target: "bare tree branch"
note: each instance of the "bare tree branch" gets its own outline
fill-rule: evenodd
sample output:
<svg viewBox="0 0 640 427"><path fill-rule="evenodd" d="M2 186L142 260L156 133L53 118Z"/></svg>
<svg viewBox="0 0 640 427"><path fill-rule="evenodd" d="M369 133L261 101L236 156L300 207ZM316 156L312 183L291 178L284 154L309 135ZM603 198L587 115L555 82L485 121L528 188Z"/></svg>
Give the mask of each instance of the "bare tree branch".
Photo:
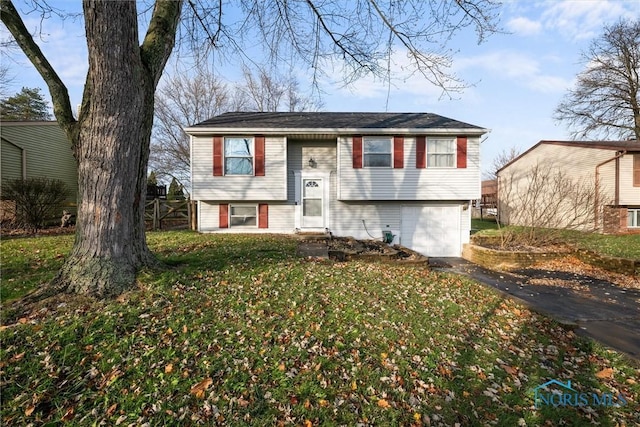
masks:
<svg viewBox="0 0 640 427"><path fill-rule="evenodd" d="M611 136L623 139L634 138L640 141L640 99L638 94L640 86L640 21L621 21L611 26L605 27L604 32L600 37L593 41L588 51L581 54L587 68L578 75L575 87L568 92L564 99L555 110L554 116L557 121L565 122L571 130L572 137L576 139L594 137L608 138Z"/></svg>
<svg viewBox="0 0 640 427"><path fill-rule="evenodd" d="M13 4L10 0L0 0L0 6L1 20L13 36L18 44L48 85L53 104L53 110L58 122L63 128L72 141L76 139L75 135L77 131L76 127L76 123L71 106L67 88L33 39L15 8Z"/></svg>

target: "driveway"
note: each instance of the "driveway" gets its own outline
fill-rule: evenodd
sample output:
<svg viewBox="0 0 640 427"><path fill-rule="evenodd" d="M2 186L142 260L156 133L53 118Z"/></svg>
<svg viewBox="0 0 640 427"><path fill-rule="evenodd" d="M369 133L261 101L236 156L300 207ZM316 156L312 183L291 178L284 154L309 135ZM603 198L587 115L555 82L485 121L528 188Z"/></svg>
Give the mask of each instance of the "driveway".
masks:
<svg viewBox="0 0 640 427"><path fill-rule="evenodd" d="M460 258L430 258L429 262L433 269L466 275L481 283L492 287L512 297L520 300L533 309L549 316L562 323L577 325L576 332L593 338L609 347L640 360L640 290L623 288L608 281L581 274L533 269L523 269L507 273L489 270Z"/></svg>

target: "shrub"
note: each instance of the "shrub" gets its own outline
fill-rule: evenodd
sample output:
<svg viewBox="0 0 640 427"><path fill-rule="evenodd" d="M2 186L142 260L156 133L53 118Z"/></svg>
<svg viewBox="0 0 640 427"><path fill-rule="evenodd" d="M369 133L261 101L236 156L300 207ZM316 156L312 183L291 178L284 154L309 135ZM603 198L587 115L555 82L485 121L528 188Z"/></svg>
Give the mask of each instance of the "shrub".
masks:
<svg viewBox="0 0 640 427"><path fill-rule="evenodd" d="M38 178L29 178L27 179L19 179L7 180L3 186L3 191L2 198L6 200L11 200L15 202L16 210L16 221L21 225L36 231L42 228L46 219L51 218L61 203L66 199L69 194L68 188L64 182L58 179Z"/></svg>

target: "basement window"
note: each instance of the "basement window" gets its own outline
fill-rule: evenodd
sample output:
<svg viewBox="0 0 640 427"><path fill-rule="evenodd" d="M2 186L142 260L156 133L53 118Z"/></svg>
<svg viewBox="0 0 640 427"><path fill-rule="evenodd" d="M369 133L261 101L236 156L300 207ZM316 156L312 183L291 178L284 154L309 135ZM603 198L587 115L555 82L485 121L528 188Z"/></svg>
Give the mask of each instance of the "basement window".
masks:
<svg viewBox="0 0 640 427"><path fill-rule="evenodd" d="M628 219L627 224L628 228L640 228L640 208L636 209L628 209L627 212L627 217Z"/></svg>
<svg viewBox="0 0 640 427"><path fill-rule="evenodd" d="M257 205L230 205L230 227L257 227Z"/></svg>

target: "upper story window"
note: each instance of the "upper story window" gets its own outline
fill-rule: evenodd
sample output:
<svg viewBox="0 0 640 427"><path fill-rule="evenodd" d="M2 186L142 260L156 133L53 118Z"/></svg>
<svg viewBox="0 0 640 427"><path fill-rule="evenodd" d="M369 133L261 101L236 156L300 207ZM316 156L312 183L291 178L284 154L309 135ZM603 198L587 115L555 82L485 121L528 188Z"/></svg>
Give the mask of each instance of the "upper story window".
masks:
<svg viewBox="0 0 640 427"><path fill-rule="evenodd" d="M427 141L427 167L436 167L451 168L456 167L456 141L454 138L442 139L433 139L429 138Z"/></svg>
<svg viewBox="0 0 640 427"><path fill-rule="evenodd" d="M253 138L237 137L226 137L224 140L224 175L254 175L254 143Z"/></svg>
<svg viewBox="0 0 640 427"><path fill-rule="evenodd" d="M392 142L391 138L381 137L365 137L363 142L363 153L364 167L391 167L392 163Z"/></svg>

